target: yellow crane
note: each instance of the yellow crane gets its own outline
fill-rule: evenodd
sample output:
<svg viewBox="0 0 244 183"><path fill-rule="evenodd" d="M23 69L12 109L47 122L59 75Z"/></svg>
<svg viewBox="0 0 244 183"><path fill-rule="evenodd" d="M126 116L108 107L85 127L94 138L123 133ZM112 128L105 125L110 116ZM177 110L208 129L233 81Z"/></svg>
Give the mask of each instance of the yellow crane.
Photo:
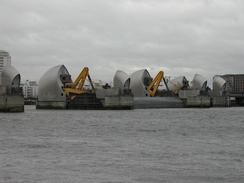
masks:
<svg viewBox="0 0 244 183"><path fill-rule="evenodd" d="M163 79L165 85L167 89L168 90L169 90L166 82L164 76L164 72L162 71L160 71L152 81L148 87L147 86L147 90L150 96L153 97L155 96L161 81Z"/></svg>
<svg viewBox="0 0 244 183"><path fill-rule="evenodd" d="M68 96L70 96L70 94L80 94L88 92L95 92L95 89L92 82L91 78L89 74L89 69L88 67L84 67L83 69L73 83L70 83L66 85L64 89L64 93ZM84 90L84 86L86 79L87 77L89 81L92 88L92 90L90 91Z"/></svg>

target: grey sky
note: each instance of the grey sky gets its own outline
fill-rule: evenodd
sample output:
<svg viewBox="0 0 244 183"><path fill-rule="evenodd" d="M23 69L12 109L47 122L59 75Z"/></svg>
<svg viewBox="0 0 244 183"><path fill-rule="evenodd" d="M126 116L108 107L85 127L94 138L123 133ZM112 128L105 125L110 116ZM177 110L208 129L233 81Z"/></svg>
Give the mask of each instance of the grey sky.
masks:
<svg viewBox="0 0 244 183"><path fill-rule="evenodd" d="M58 64L65 64L73 76L77 75L81 68L87 65L90 69L92 77L96 79L111 80L116 70L120 69L129 73L142 68L148 68L152 76L162 68L166 75L176 76L184 75L191 79L196 72L210 78L215 74L234 73L244 73L244 0L238 0L47 0L1 0L0 11L0 48L10 52L13 64L21 73L23 79L31 79L38 80L47 69Z"/></svg>

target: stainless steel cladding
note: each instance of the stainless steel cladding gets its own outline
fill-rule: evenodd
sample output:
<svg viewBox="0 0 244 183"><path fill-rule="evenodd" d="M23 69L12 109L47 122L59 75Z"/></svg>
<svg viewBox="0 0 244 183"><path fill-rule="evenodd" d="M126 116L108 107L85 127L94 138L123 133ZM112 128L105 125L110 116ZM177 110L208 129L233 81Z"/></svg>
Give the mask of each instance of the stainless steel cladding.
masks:
<svg viewBox="0 0 244 183"><path fill-rule="evenodd" d="M70 75L68 71L64 65L58 65L48 70L41 78L39 82L39 87L38 92L39 96L38 97L38 101L66 101L66 97L63 90L64 84L67 82L71 82Z"/></svg>
<svg viewBox="0 0 244 183"><path fill-rule="evenodd" d="M3 69L1 74L1 78L2 82L1 85L1 95L8 94L15 94L22 95L22 90L20 88L20 80L21 78L19 73L14 67L10 65L10 66L3 67Z"/></svg>
<svg viewBox="0 0 244 183"><path fill-rule="evenodd" d="M149 94L147 90L147 86L151 83L152 79L152 78L149 73L146 69L145 69L134 72L130 76L130 88L132 92L135 97L149 97Z"/></svg>
<svg viewBox="0 0 244 183"><path fill-rule="evenodd" d="M2 73L2 84L3 86L12 87L19 87L20 85L20 78L21 80L19 72L12 66L6 66L8 67L4 67Z"/></svg>
<svg viewBox="0 0 244 183"><path fill-rule="evenodd" d="M173 79L168 82L168 86L169 90L176 94L178 94L181 89L186 88L187 88L189 84L188 83L187 79L183 76L178 76L180 77L177 77Z"/></svg>
<svg viewBox="0 0 244 183"><path fill-rule="evenodd" d="M215 96L222 96L224 91L226 90L226 82L222 77L218 76L214 76L213 81L213 91Z"/></svg>
<svg viewBox="0 0 244 183"><path fill-rule="evenodd" d="M18 71L11 64L11 58L8 52L7 52L0 50L0 112L24 112L24 99L22 89L20 86L20 81L21 77Z"/></svg>
<svg viewBox="0 0 244 183"><path fill-rule="evenodd" d="M130 85L130 80L129 75L122 71L118 70L115 74L114 78L113 79L113 84L115 88L118 88L123 91L123 90L128 89L129 89Z"/></svg>
<svg viewBox="0 0 244 183"><path fill-rule="evenodd" d="M199 74L195 74L195 75L191 83L191 89L205 91L207 88L207 79L201 75Z"/></svg>

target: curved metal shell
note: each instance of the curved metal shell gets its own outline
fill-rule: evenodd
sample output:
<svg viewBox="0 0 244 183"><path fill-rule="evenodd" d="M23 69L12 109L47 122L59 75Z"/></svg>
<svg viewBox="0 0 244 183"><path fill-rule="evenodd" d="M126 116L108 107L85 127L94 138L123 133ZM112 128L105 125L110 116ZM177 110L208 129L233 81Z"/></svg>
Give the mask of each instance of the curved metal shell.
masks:
<svg viewBox="0 0 244 183"><path fill-rule="evenodd" d="M130 88L132 92L135 97L148 97L150 96L147 90L147 86L149 85L152 80L152 78L149 73L146 69L145 69L134 72L130 76Z"/></svg>
<svg viewBox="0 0 244 183"><path fill-rule="evenodd" d="M169 90L176 94L178 94L181 89L185 87L188 87L188 83L187 79L183 76L178 76L180 77L177 77L173 79L168 82L168 86Z"/></svg>
<svg viewBox="0 0 244 183"><path fill-rule="evenodd" d="M213 79L213 89L214 93L218 95L222 95L222 93L226 88L226 82L223 78L219 76L215 76Z"/></svg>
<svg viewBox="0 0 244 183"><path fill-rule="evenodd" d="M115 88L119 88L120 90L129 89L130 84L130 80L129 75L122 71L118 70L115 74L114 78L113 79L113 84Z"/></svg>
<svg viewBox="0 0 244 183"><path fill-rule="evenodd" d="M2 76L2 85L7 87L8 88L18 88L20 85L20 80L21 78L19 72L14 68L16 67L14 67L10 65L10 66L3 67Z"/></svg>
<svg viewBox="0 0 244 183"><path fill-rule="evenodd" d="M38 101L65 101L66 99L66 97L63 91L64 84L64 80L63 76L70 76L68 71L64 65L58 65L48 70L41 78L39 82L38 95Z"/></svg>
<svg viewBox="0 0 244 183"><path fill-rule="evenodd" d="M191 88L197 90L206 90L207 86L207 79L201 75L197 74L196 73L191 83L192 84Z"/></svg>

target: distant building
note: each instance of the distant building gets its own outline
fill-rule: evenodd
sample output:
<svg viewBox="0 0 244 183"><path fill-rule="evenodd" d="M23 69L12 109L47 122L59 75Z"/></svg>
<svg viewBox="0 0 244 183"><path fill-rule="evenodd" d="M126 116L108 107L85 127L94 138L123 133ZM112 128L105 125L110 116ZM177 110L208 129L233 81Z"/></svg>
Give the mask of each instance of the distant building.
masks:
<svg viewBox="0 0 244 183"><path fill-rule="evenodd" d="M1 50L0 51L0 86L2 83L2 74L3 68L7 66L11 66L11 58L8 52Z"/></svg>
<svg viewBox="0 0 244 183"><path fill-rule="evenodd" d="M23 88L23 92L24 98L37 98L38 94L38 85L36 81L32 81L26 80L25 83L22 83L21 86Z"/></svg>
<svg viewBox="0 0 244 183"><path fill-rule="evenodd" d="M3 67L8 66L12 65L11 64L11 58L8 52L1 50L0 51L0 71L2 71Z"/></svg>
<svg viewBox="0 0 244 183"><path fill-rule="evenodd" d="M217 87L222 86L219 88L223 88L224 93L223 91L224 96L226 96L230 97L231 103L234 107L235 104L244 106L244 74L225 74L227 75L222 75L216 76L214 77L222 78L225 82L225 83L219 79L218 79L216 83L215 79L213 85L214 83ZM212 88L215 90L216 87Z"/></svg>
<svg viewBox="0 0 244 183"><path fill-rule="evenodd" d="M226 82L226 90L230 96L244 96L244 74L228 74L226 75L222 75L219 77L223 78Z"/></svg>

